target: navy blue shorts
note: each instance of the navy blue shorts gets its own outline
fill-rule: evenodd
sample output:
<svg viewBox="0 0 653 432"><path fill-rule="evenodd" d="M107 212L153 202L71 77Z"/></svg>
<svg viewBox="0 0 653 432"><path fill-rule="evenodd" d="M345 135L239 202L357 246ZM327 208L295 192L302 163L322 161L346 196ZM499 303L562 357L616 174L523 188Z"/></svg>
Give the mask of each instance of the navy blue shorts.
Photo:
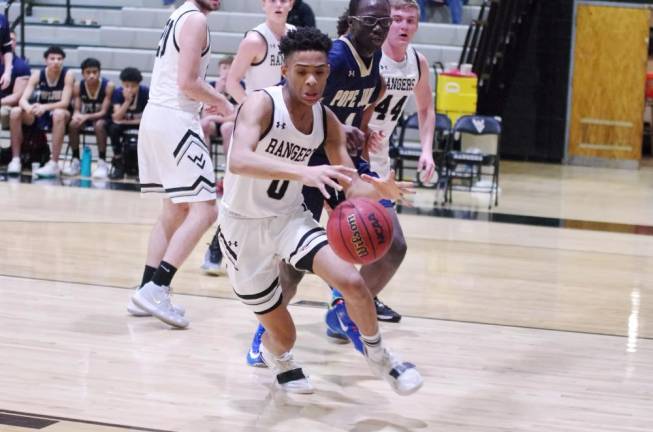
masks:
<svg viewBox="0 0 653 432"><path fill-rule="evenodd" d="M311 212L315 220L319 222L325 199L319 189L311 187L304 186L302 191L304 198L304 203ZM362 158L358 157L352 159L359 175L366 174L375 177L379 177L377 173L371 171L369 162ZM344 192L338 192L327 185L326 189L330 197L327 202L330 208L334 208L346 199ZM329 160L323 152L315 152L311 157L309 161L309 166L326 165L330 164ZM394 208L394 202L386 199L378 201L386 208Z"/></svg>
<svg viewBox="0 0 653 432"><path fill-rule="evenodd" d="M52 128L52 115L50 111L46 111L43 115L35 117L34 125L40 130L46 132L51 130Z"/></svg>

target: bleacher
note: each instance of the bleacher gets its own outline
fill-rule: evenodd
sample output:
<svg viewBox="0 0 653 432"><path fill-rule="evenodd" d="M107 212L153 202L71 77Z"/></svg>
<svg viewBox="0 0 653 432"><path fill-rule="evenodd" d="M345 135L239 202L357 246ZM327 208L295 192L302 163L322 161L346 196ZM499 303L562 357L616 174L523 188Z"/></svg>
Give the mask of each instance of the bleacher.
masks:
<svg viewBox="0 0 653 432"><path fill-rule="evenodd" d="M71 15L75 25L64 25L66 18L65 0L36 0L32 2L31 13L25 20L25 55L33 67L43 66L43 53L48 45L61 45L67 54L65 65L74 69L80 79L79 63L87 57L95 57L102 63L103 75L118 84L120 70L128 66L138 67L143 73L145 84L149 84L154 58L153 52L158 42L164 24L171 12L160 0L72 0ZM217 63L221 56L234 54L244 33L264 20L259 0L222 0L221 10L209 15L209 25L211 30L212 56L209 72L209 79L217 75ZM457 25L441 22L420 23L420 28L414 40L415 47L425 54L430 64L437 62L445 63L459 60L469 22L478 16L482 0L470 0L470 4L464 7L463 24ZM312 8L315 13L318 28L335 38L337 17L346 9L349 0L305 0ZM20 13L20 2L16 2L10 6L9 17L12 22ZM406 108L407 114L414 110L414 103L409 103ZM2 131L2 139L8 138L7 131ZM430 74L433 85L434 75L431 69Z"/></svg>
<svg viewBox="0 0 653 432"><path fill-rule="evenodd" d="M160 0L113 0L109 2L98 0L73 0L71 15L75 22L94 22L98 25L85 25L65 26L66 11L64 0L39 0L33 2L32 15L27 17L25 30L26 56L34 66L43 64L42 53L47 45L58 44L63 46L67 52L66 65L76 68L84 58L91 56L99 59L108 78L116 81L120 70L127 66L139 67L148 83L154 59L152 52L158 41L163 26L170 13ZM212 41L212 62L208 72L214 75L219 57L235 53L244 32L265 20L258 0L223 0L221 10L209 16ZM436 61L444 63L459 60L468 23L478 15L479 5L465 6L464 24L458 25L443 23L422 23L414 41L416 48L423 52L431 64ZM336 20L348 4L348 0L308 0L316 15L318 28L335 37ZM10 20L19 15L19 5L15 2L10 9ZM469 2L479 4L480 0Z"/></svg>

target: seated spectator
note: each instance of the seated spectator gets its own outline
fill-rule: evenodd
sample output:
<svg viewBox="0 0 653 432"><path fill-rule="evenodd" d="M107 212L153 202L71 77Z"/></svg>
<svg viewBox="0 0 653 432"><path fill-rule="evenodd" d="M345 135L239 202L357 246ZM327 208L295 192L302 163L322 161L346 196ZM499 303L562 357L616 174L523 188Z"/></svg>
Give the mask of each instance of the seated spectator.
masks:
<svg viewBox="0 0 653 432"><path fill-rule="evenodd" d="M302 0L294 0L293 6L288 15L287 19L287 23L294 25L297 27L316 27L316 22L314 13L309 5Z"/></svg>
<svg viewBox="0 0 653 432"><path fill-rule="evenodd" d="M67 125L70 118L69 107L75 79L72 71L62 65L66 56L64 52L59 46L52 46L47 49L44 54L46 66L39 71L33 72L19 101L19 106L12 108L10 115L10 124L12 151L13 158L8 167L8 174L19 174L22 168L20 158L21 148L23 141L22 125L33 126L43 131L52 131L52 146L51 159L43 166L34 172L38 177L56 177L60 173L58 162Z"/></svg>
<svg viewBox="0 0 653 432"><path fill-rule="evenodd" d="M463 8L463 4L467 4L469 0L445 0L449 8L451 16L451 20L453 24L462 24Z"/></svg>
<svg viewBox="0 0 653 432"><path fill-rule="evenodd" d="M141 85L142 79L142 74L138 69L131 67L127 67L120 73L121 86L116 89L113 93L112 99L113 111L109 128L109 134L114 154L112 164L113 166L108 178L115 179L120 179L124 178L125 172L125 159L123 153L123 135L125 131L130 130L138 129L140 124L141 118L149 97L149 89L146 85Z"/></svg>
<svg viewBox="0 0 653 432"><path fill-rule="evenodd" d="M16 39L15 31L10 33L12 46L13 58L13 64L9 86L5 89L0 91L0 117L3 129L9 129L9 117L11 108L17 106L31 74L30 68L26 61L15 55ZM0 56L0 75L4 74L4 59Z"/></svg>
<svg viewBox="0 0 653 432"><path fill-rule="evenodd" d="M225 157L226 158L233 129L235 116L235 112L227 117L215 114L202 114L201 123L205 141L209 144L211 139L219 133L222 139ZM228 95L226 89L226 79L233 60L233 56L228 56L220 59L218 66L218 79L214 82L209 83L220 93L228 97L233 104L236 104L235 100Z"/></svg>
<svg viewBox="0 0 653 432"><path fill-rule="evenodd" d="M114 84L101 76L101 64L97 59L87 58L82 62L81 67L83 79L75 84L73 92L73 100L74 112L69 125L69 141L72 152L72 161L63 171L64 175L78 175L80 171L80 152L79 148L80 136L80 131L87 127L93 127L95 133L99 156L96 168L93 172L93 178L107 178L109 166L106 161L107 129L107 118L111 104L111 100L114 88Z"/></svg>

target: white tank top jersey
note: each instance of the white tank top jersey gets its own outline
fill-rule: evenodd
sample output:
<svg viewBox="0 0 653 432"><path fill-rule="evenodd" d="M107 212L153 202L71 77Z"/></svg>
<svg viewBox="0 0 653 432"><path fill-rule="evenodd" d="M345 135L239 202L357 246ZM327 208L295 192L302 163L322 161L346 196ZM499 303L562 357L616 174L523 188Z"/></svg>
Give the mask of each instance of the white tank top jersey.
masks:
<svg viewBox="0 0 653 432"><path fill-rule="evenodd" d="M179 35L183 28L183 24L190 15L196 13L201 13L191 2L186 2L172 13L166 23L157 48L152 74L149 102L158 105L188 112L199 113L202 106L201 102L189 98L180 91L177 81L178 73L179 47ZM201 62L198 70L202 77L206 75L210 58L210 35L207 27L207 34L206 47L201 54Z"/></svg>
<svg viewBox="0 0 653 432"><path fill-rule="evenodd" d="M262 218L292 214L302 207L304 199L302 193L302 184L298 181L261 179L234 174L229 171L230 162L228 159L224 183L224 195L221 203L230 212L245 218ZM296 129L293 124L282 94L283 86L272 86L262 90L271 97L273 104L272 121L268 130L263 133L255 148L255 152L268 158L296 165L307 165L311 155L325 140L325 131L326 113L320 102L312 106L313 118L313 126L310 134L305 134Z"/></svg>
<svg viewBox="0 0 653 432"><path fill-rule="evenodd" d="M386 82L386 91L382 100L376 107L369 124L370 129L383 132L386 137L380 152L370 154L370 160L371 168L381 176L385 176L390 171L389 148L389 139L398 121L403 113L404 108L409 98L413 95L415 87L421 75L418 56L416 50L409 45L406 52L406 58L400 63L383 54L380 64L380 72Z"/></svg>
<svg viewBox="0 0 653 432"><path fill-rule="evenodd" d="M245 75L245 80L246 94L250 94L254 91L279 84L281 77L281 67L283 63L283 56L279 50L279 41L276 36L264 22L249 31L258 33L265 39L267 46L266 53L263 59L259 62L250 66ZM286 32L297 29L294 25L286 24Z"/></svg>

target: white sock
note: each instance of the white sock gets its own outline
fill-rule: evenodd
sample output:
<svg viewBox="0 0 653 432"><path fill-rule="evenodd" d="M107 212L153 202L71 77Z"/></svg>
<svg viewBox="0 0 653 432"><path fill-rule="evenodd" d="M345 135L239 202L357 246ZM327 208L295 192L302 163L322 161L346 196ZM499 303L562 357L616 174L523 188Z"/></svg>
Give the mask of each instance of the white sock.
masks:
<svg viewBox="0 0 653 432"><path fill-rule="evenodd" d="M383 354L383 348L381 335L379 330L375 335L368 336L361 334L361 339L366 347L367 352L369 357L377 361Z"/></svg>

